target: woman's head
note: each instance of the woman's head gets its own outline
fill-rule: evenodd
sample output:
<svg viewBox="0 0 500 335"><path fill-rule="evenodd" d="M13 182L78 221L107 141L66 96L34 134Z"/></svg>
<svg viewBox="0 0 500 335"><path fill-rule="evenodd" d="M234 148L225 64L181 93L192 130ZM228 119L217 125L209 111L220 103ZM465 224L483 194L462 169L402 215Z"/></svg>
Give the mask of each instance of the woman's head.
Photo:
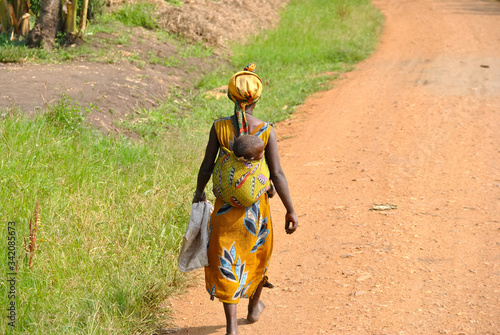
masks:
<svg viewBox="0 0 500 335"><path fill-rule="evenodd" d="M251 104L257 101L260 97L262 93L262 81L258 75L254 73L256 67L254 63L250 63L243 71L235 73L230 79L228 85L228 96L235 104L239 104L244 111L244 106Z"/></svg>
<svg viewBox="0 0 500 335"><path fill-rule="evenodd" d="M228 96L235 104L235 112L237 120L239 134L248 134L248 129L244 113L246 106L250 105L258 101L262 93L262 81L258 75L253 72L256 66L251 62L244 70L245 71L238 72L231 77L228 84Z"/></svg>

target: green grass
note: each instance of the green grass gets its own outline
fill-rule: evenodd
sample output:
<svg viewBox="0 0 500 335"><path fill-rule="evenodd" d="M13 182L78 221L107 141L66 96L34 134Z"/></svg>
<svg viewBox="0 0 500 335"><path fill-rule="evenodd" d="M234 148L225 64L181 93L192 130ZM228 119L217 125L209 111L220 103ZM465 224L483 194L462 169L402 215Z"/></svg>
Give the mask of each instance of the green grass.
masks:
<svg viewBox="0 0 500 335"><path fill-rule="evenodd" d="M126 25L131 26L144 27L142 28L153 29L158 28L158 25L156 21L156 17L155 13L156 5L151 3L142 3L128 4L126 3L123 7L113 14L116 19Z"/></svg>
<svg viewBox="0 0 500 335"><path fill-rule="evenodd" d="M0 111L0 233L4 242L0 243L0 268L7 269L7 221L16 221L19 267L16 286L17 320L15 334L117 334L152 333L169 313L161 304L170 293L181 291L188 279L176 269L176 260L181 238L187 223L191 197L209 129L214 118L230 115L233 107L228 99L206 99L206 90L224 85L232 73L252 61L257 64L258 73L264 80L264 94L256 109L257 117L274 122L284 119L313 92L330 87L331 72L347 71L373 51L380 30L381 16L366 0L292 0L283 14L280 28L257 35L245 46L233 45L232 65L224 66L200 80L194 89L187 91L174 91L158 108L137 111L137 116L118 125L136 132L143 139L132 140L121 137L105 136L87 126L84 120L86 111L76 102L64 97L44 113L30 118L11 110ZM37 249L33 267L29 268L23 245L37 201L40 205L41 224L37 234ZM6 276L0 276L0 306L7 306ZM0 333L11 333L2 315L0 325ZM195 46L188 53L204 53Z"/></svg>
<svg viewBox="0 0 500 335"><path fill-rule="evenodd" d="M25 62L29 59L39 59L43 61L49 58L50 54L46 51L42 49L36 49L28 48L23 41L10 41L8 37L4 34L0 34L0 62L11 63L21 63Z"/></svg>
<svg viewBox="0 0 500 335"><path fill-rule="evenodd" d="M70 112L63 116L62 107L75 111L79 107L64 101L44 115L31 120L14 113L3 116L0 125L0 198L0 217L4 218L0 229L2 236L7 236L6 220L15 221L17 230L17 250L20 255L17 289L17 306L18 328L21 333L40 334L86 333L99 334L145 329L153 325L162 311L157 307L170 293L180 288L185 279L176 269L176 259L180 240L186 224L194 178L193 174L200 151L194 151L187 145L193 141L189 136L174 132L162 142L132 142L124 138L105 137L81 123L81 114ZM37 236L37 251L32 270L27 267L27 258L23 252L23 240L28 234L28 226L37 202L40 203L41 226ZM3 307L6 299L3 277L0 293ZM1 243L0 250L1 255L7 255L6 243ZM3 321L0 325L0 333L7 333ZM6 269L4 256L0 267Z"/></svg>

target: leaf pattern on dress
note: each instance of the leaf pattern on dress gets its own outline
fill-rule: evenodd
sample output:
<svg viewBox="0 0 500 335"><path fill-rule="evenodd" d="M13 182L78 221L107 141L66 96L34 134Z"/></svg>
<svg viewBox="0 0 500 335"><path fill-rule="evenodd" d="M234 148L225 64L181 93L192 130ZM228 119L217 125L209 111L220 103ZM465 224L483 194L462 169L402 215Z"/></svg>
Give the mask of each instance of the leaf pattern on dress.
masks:
<svg viewBox="0 0 500 335"><path fill-rule="evenodd" d="M246 215L243 219L243 223L246 228L253 236L257 236L257 220L259 213L259 208L260 200L253 204L249 207L246 208Z"/></svg>
<svg viewBox="0 0 500 335"><path fill-rule="evenodd" d="M222 275L227 279L233 282L236 282L236 279L233 273L227 269L222 267L219 267L219 269Z"/></svg>
<svg viewBox="0 0 500 335"><path fill-rule="evenodd" d="M238 288L234 294L233 296L233 300L235 300L241 297L247 280L248 275L248 271L246 272L244 271L245 269L246 262L244 262L241 266L239 270L238 279L239 284Z"/></svg>
<svg viewBox="0 0 500 335"><path fill-rule="evenodd" d="M241 260L239 256L238 259L236 263L234 268L234 272L236 275L239 281L240 275L241 277L240 271L242 267L241 266Z"/></svg>
<svg viewBox="0 0 500 335"><path fill-rule="evenodd" d="M211 234L213 229L213 226L210 226L209 228L207 242L207 251L208 251L210 243Z"/></svg>
<svg viewBox="0 0 500 335"><path fill-rule="evenodd" d="M261 219L259 218L260 223L259 221L260 226L259 231L257 238L256 243L250 252L251 253L256 252L259 247L263 245L266 241L266 239L269 234L269 229L267 229L267 218Z"/></svg>
<svg viewBox="0 0 500 335"><path fill-rule="evenodd" d="M255 222L247 218L244 218L244 224L246 228L252 235L256 236L257 234Z"/></svg>
<svg viewBox="0 0 500 335"><path fill-rule="evenodd" d="M235 242L234 241L229 251L224 246L222 251L222 255L223 256L219 255L220 264L219 269L223 277L228 280L232 282L238 282L238 279L233 270L233 266L235 262L236 256ZM239 258L238 257L238 262L241 262Z"/></svg>
<svg viewBox="0 0 500 335"><path fill-rule="evenodd" d="M235 244L234 241L230 250L230 251L233 261L234 264L234 260L236 259L236 251Z"/></svg>
<svg viewBox="0 0 500 335"><path fill-rule="evenodd" d="M228 280L232 282L238 283L238 287L233 296L233 300L240 298L243 294L247 292L249 286L246 282L248 277L248 271L245 271L246 261L242 263L241 261L241 257L237 257L235 245L234 241L230 249L229 250L224 247L223 246L222 255L219 255L220 266L218 267L223 277ZM215 287L211 289L215 293Z"/></svg>
<svg viewBox="0 0 500 335"><path fill-rule="evenodd" d="M250 286L253 282L252 280L250 283L249 282L247 286L244 286L246 287L242 290L241 294L241 297L248 297L247 294L247 292Z"/></svg>
<svg viewBox="0 0 500 335"><path fill-rule="evenodd" d="M222 215L230 211L230 210L234 207L229 204L225 203L218 211L216 215Z"/></svg>
<svg viewBox="0 0 500 335"><path fill-rule="evenodd" d="M210 295L211 300L214 300L214 298L216 295L216 287L214 284L213 286L209 291L208 287L207 290Z"/></svg>

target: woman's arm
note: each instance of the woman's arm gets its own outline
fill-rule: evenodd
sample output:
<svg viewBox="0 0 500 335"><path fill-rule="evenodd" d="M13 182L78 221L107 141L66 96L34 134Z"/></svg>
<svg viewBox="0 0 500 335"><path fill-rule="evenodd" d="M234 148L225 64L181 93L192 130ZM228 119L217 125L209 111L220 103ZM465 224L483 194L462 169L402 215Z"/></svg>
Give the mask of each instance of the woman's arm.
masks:
<svg viewBox="0 0 500 335"><path fill-rule="evenodd" d="M288 234L294 233L298 226L298 219L294 210L286 177L281 167L279 159L276 136L273 128L271 128L270 136L265 151L266 160L270 170L270 176L272 181L281 200L287 211L285 218L285 229Z"/></svg>
<svg viewBox="0 0 500 335"><path fill-rule="evenodd" d="M196 191L194 195L193 202L194 203L206 200L206 196L204 192L205 187L209 181L213 171L215 164L215 162L219 148L219 144L217 136L214 125L213 125L210 131L209 140L206 148L205 155L198 174Z"/></svg>

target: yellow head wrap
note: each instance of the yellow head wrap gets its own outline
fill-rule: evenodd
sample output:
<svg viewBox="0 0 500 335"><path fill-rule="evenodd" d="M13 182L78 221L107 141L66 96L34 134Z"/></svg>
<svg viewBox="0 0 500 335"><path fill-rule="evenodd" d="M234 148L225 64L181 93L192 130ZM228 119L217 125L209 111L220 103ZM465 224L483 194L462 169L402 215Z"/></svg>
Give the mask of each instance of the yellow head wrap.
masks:
<svg viewBox="0 0 500 335"><path fill-rule="evenodd" d="M235 112L239 135L248 134L248 127L245 115L245 107L259 100L262 92L262 81L258 75L253 72L255 69L255 64L250 63L244 70L235 74L230 78L228 86L228 96L235 104Z"/></svg>

